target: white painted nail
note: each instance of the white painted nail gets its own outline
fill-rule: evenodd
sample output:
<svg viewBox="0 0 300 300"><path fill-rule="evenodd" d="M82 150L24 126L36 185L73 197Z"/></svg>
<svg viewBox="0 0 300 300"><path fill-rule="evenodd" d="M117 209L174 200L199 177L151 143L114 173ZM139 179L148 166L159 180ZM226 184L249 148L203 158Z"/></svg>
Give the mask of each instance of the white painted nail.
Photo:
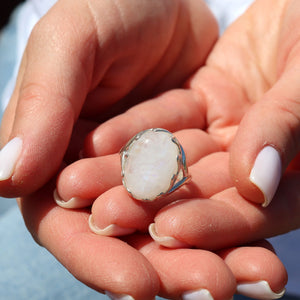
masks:
<svg viewBox="0 0 300 300"><path fill-rule="evenodd" d="M92 215L90 215L89 220L89 226L91 230L95 233L99 235L106 236L121 236L130 234L136 231L136 229L132 228L127 228L121 227L115 224L111 224L106 227L102 229L95 225L93 219Z"/></svg>
<svg viewBox="0 0 300 300"><path fill-rule="evenodd" d="M250 174L250 181L254 184L261 190L264 195L264 203L261 205L266 208L271 202L279 184L281 176L281 167L282 169L280 155L276 149L270 146L267 146L261 150L256 159L253 167Z"/></svg>
<svg viewBox="0 0 300 300"><path fill-rule="evenodd" d="M214 299L210 293L207 289L201 289L199 290L191 291L183 293L182 295L182 299L185 300L214 300Z"/></svg>
<svg viewBox="0 0 300 300"><path fill-rule="evenodd" d="M3 181L9 179L12 175L14 171L16 164L22 149L22 139L18 137L16 137L11 140L4 146L0 152L0 181Z"/></svg>
<svg viewBox="0 0 300 300"><path fill-rule="evenodd" d="M64 201L59 195L56 189L55 189L53 193L53 196L56 203L61 207L70 209L88 207L86 206L90 206L90 201L86 199L82 199L78 197L73 197L67 201Z"/></svg>
<svg viewBox="0 0 300 300"><path fill-rule="evenodd" d="M237 285L237 293L242 294L242 295L256 299L263 299L261 300L268 299L277 299L281 298L284 294L285 293L285 289L278 293L273 292L270 287L267 281L257 281L259 282L246 283L242 283Z"/></svg>
<svg viewBox="0 0 300 300"><path fill-rule="evenodd" d="M117 294L106 291L105 293L110 299L115 300L134 300L134 298L132 296L128 295L121 294Z"/></svg>
<svg viewBox="0 0 300 300"><path fill-rule="evenodd" d="M156 231L155 224L156 223L153 223L149 225L148 229L149 233L153 240L160 244L161 245L170 248L186 248L191 246L186 243L182 242L173 237L169 236L159 236Z"/></svg>

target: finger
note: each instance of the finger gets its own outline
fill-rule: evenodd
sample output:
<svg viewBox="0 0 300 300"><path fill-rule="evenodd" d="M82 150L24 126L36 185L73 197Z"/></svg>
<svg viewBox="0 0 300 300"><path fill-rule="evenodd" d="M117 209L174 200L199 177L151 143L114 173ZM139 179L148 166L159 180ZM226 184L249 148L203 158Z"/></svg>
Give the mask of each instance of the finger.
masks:
<svg viewBox="0 0 300 300"><path fill-rule="evenodd" d="M56 190L54 191L57 204L66 208L73 208L86 207L90 206L95 199L100 195L111 188L122 184L121 175L120 158L118 154L115 154L96 158L88 158L77 161L65 168L63 170L57 178Z"/></svg>
<svg viewBox="0 0 300 300"><path fill-rule="evenodd" d="M64 207L73 208L91 205L94 200L106 191L113 187L121 184L121 171L120 156L116 154L81 160L72 164L63 170L57 180L57 188L56 199L59 205ZM186 155L187 165L192 164L207 154L218 150L218 147L214 141L203 131L195 129L181 130L175 134L185 151Z"/></svg>
<svg viewBox="0 0 300 300"><path fill-rule="evenodd" d="M242 120L238 132L231 150L231 160L232 174L239 192L248 199L255 202L260 203L264 206L268 206L272 199L276 191L282 174L292 160L298 153L300 149L300 124L299 120L300 114L300 100L299 75L300 57L299 44L300 36L298 31L291 35L289 30L287 32L286 26L282 33L282 44L279 40L279 58L277 62L277 66L280 71L279 77L275 83L268 92L264 95L262 100L258 101ZM286 18L291 22L298 20L300 9L300 4L293 4L288 6L286 14Z"/></svg>
<svg viewBox="0 0 300 300"><path fill-rule="evenodd" d="M137 230L142 232L146 232L149 224L153 221L155 214L163 204L162 202L156 203L156 204L137 201L131 198L123 186L116 186L97 198L93 204L92 209L92 213L89 220L90 229L95 233L99 235L112 236L120 236L129 234L134 232Z"/></svg>
<svg viewBox="0 0 300 300"><path fill-rule="evenodd" d="M87 137L85 145L85 152L86 156L97 156L111 154L119 151L122 146L131 138L140 131L151 128L163 128L173 132L183 129L190 128L197 128L202 129L205 125L205 107L201 98L197 93L190 90L175 90L164 93L156 98L135 106L124 113L106 122L101 125Z"/></svg>
<svg viewBox="0 0 300 300"><path fill-rule="evenodd" d="M39 243L48 249L76 278L99 292L108 292L112 293L116 296L129 295L135 299L153 299L159 289L159 281L156 272L146 258L132 247L118 239L98 236L91 232L88 226L88 211L83 211L66 210L55 205L51 193L52 187L48 186L34 194L21 200L20 205L27 227Z"/></svg>
<svg viewBox="0 0 300 300"><path fill-rule="evenodd" d="M64 169L58 178L57 185L58 194L63 196L56 200L59 205L68 208L76 208L93 204L92 211L93 216L90 220L90 226L92 230L98 234L107 235L123 235L136 230L142 231L146 231L156 212L165 205L178 199L194 197L205 194L206 196L214 194L215 189L227 187L232 184L228 175L221 171L222 169L218 167L219 172L214 172L219 175L212 177L203 173L212 160L218 166L228 163L225 155L215 155L208 160L202 158L200 163L196 163L190 167L191 178L195 178L195 184L194 181L171 194L149 204L134 200L120 184L120 167L119 158L114 155L104 157L82 160ZM218 150L218 146L213 142L207 134L200 130L190 129L176 132L175 135L181 143L186 152L187 161L187 165L189 165L210 153ZM114 159L114 163L110 162Z"/></svg>
<svg viewBox="0 0 300 300"><path fill-rule="evenodd" d="M126 240L140 251L151 263L155 269L159 277L161 283L160 296L170 299L213 299L218 300L231 299L234 293L236 286L235 279L229 269L220 257L213 253L208 251L196 249L168 249L160 247L146 236L142 239L138 239L133 241L130 238Z"/></svg>
<svg viewBox="0 0 300 300"><path fill-rule="evenodd" d="M155 217L155 224L148 228L152 236L158 243L170 247L177 247L179 243L206 249L219 249L235 245L239 245L285 233L300 227L299 218L299 207L298 203L299 191L298 185L299 179L299 173L284 177L283 181L277 193L271 206L266 210L260 206L251 202L247 201L239 194L235 188L230 188L219 193L213 196L209 199L196 198L173 203L163 208Z"/></svg>
<svg viewBox="0 0 300 300"><path fill-rule="evenodd" d="M235 276L237 283L237 292L254 299L277 299L283 296L287 282L287 273L282 263L273 251L271 245L266 241L261 241L248 246L227 249L219 252L218 253L228 266Z"/></svg>
<svg viewBox="0 0 300 300"><path fill-rule="evenodd" d="M91 229L98 234L103 235L116 236L125 235L133 232L137 230L145 232L153 221L156 214L161 208L175 201L183 199L203 198L212 196L217 191L225 189L233 185L230 179L229 173L225 174L220 166L228 164L228 156L224 153L215 153L203 158L198 162L190 167L189 171L192 179L191 182L172 193L168 195L150 203L134 200L127 192L123 186L118 186L111 189L104 193L95 200L92 207L92 215L90 225ZM174 239L164 239L164 243L173 243ZM186 246L185 242L179 243L177 242L176 246ZM215 165L215 169L212 170L212 161Z"/></svg>
<svg viewBox="0 0 300 300"><path fill-rule="evenodd" d="M26 61L22 83L18 92L18 102L15 112L14 124L6 125L12 129L5 143L17 137L18 143L8 143L4 152L1 156L1 168L0 177L3 181L0 186L1 195L14 196L31 192L50 179L60 165L71 135L73 124L81 111L88 116L96 116L109 106L122 98L145 99L147 95L167 90L179 86L197 68L203 64L208 53L216 38L217 28L215 20L204 2L195 3L191 1L174 3L167 1L139 1L125 4L121 1L113 2L77 2L75 6L72 1L59 1L38 24L31 35L25 55ZM135 14L137 5L141 8L139 14ZM6 155L11 152L15 152L13 156ZM141 31L144 37L141 43ZM130 105L130 101L123 106Z"/></svg>
<svg viewBox="0 0 300 300"><path fill-rule="evenodd" d="M152 4L143 0L144 16L133 14L133 6L120 4L115 5L110 2L99 2L91 4L85 1L74 4L70 1L59 1L35 27L31 35L25 52L12 102L4 119L5 143L17 137L18 143L13 142L7 144L1 156L0 180L5 181L1 183L0 188L5 196L13 196L30 192L45 183L59 167L69 142L74 123L78 116L89 92L106 76L107 80L103 85L108 85L111 92L110 102L117 101L133 88L136 83L153 67L164 51L165 43L159 51L155 51L148 64L144 64L144 59L140 57L127 66L134 71L128 72L124 70L124 55L127 61L129 48L125 52L122 46L126 41L130 44L136 37L136 31L124 32L121 40L119 36L114 41L116 28L123 28L122 18L117 17L122 11L131 25L138 28L138 38L141 28L136 24L150 21L147 12L152 8L156 8L157 18L164 23L166 29L160 36L156 36L159 44L163 39L167 45L166 37L172 29L176 7L172 12L166 23L163 17L165 6L159 7L159 0ZM96 22L96 12L107 11L107 16L116 16L112 18L101 15L101 22ZM119 89L111 86L113 81L122 82ZM134 51L134 57L137 58L137 52L147 55L144 51ZM141 50L145 48L144 43L139 43ZM110 68L112 63L118 58L115 66ZM124 83L124 73L129 79ZM6 154L12 152L16 153L12 157ZM116 72L119 65L120 73ZM139 68L142 60L142 70ZM122 55L117 53L122 50Z"/></svg>
<svg viewBox="0 0 300 300"><path fill-rule="evenodd" d="M13 125L6 125L12 128L10 135L6 137L6 142L13 141L7 144L1 154L1 183L0 188L2 195L11 197L30 192L42 185L58 170L69 142L75 120L77 119L90 85L91 77L93 51L97 41L91 39L88 44L81 40L92 34L93 27L86 9L80 8L83 4L68 6L66 1L57 4L38 24L33 31L25 51L22 65L23 75L21 81L17 86L20 90L14 94L18 96ZM77 25L85 31L82 35L65 33L74 31L72 16L76 15L78 9L82 11L81 18L76 18ZM70 14L65 14L66 5L69 9ZM16 152L15 156L7 156L11 152ZM85 52L90 52L91 56L87 56ZM16 144L15 139L22 141ZM68 50L72 48L72 56Z"/></svg>

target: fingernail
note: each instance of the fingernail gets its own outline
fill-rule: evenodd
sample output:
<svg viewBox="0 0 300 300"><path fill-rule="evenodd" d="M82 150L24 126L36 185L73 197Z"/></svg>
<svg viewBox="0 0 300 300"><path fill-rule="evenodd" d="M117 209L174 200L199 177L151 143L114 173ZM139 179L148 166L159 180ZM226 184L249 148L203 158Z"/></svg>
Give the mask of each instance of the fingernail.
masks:
<svg viewBox="0 0 300 300"><path fill-rule="evenodd" d="M186 292L182 294L182 299L185 300L214 300L214 299L210 293L207 289L201 289L199 290Z"/></svg>
<svg viewBox="0 0 300 300"><path fill-rule="evenodd" d="M132 296L128 295L121 294L117 294L106 291L105 293L110 299L115 300L134 300L134 298Z"/></svg>
<svg viewBox="0 0 300 300"><path fill-rule="evenodd" d="M78 197L73 197L69 200L68 201L64 201L59 195L56 189L55 189L53 193L53 196L56 203L61 207L71 209L76 208L80 208L85 207L90 205L90 202L86 199L82 199Z"/></svg>
<svg viewBox="0 0 300 300"><path fill-rule="evenodd" d="M92 215L90 215L89 220L89 226L91 230L95 233L99 235L106 236L121 236L130 234L136 231L136 229L132 228L127 228L121 227L115 224L111 224L106 227L102 229L95 225L93 219Z"/></svg>
<svg viewBox="0 0 300 300"><path fill-rule="evenodd" d="M14 171L17 161L21 152L22 146L22 139L18 137L16 137L11 140L4 146L0 152L0 181L3 181L9 179L12 175Z"/></svg>
<svg viewBox="0 0 300 300"><path fill-rule="evenodd" d="M250 181L254 184L261 190L264 195L264 202L261 206L266 207L270 204L279 184L281 176L281 161L280 156L277 150L271 146L267 146L261 150L256 159L253 167L250 174Z"/></svg>
<svg viewBox="0 0 300 300"><path fill-rule="evenodd" d="M237 293L242 294L242 295L256 299L277 299L281 298L284 294L285 293L285 289L278 293L273 292L270 287L267 281L257 281L259 282L249 283L242 283L237 285Z"/></svg>
<svg viewBox="0 0 300 300"><path fill-rule="evenodd" d="M173 237L169 236L159 236L156 231L155 224L156 223L153 223L149 225L148 229L149 233L153 240L160 244L161 245L170 248L186 248L191 246L186 243L182 242L178 240Z"/></svg>

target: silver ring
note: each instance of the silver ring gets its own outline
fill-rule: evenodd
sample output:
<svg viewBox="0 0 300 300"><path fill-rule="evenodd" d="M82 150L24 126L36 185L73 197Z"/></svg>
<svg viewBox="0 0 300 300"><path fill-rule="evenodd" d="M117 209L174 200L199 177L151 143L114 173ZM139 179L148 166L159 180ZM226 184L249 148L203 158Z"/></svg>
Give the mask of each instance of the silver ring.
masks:
<svg viewBox="0 0 300 300"><path fill-rule="evenodd" d="M163 196L171 193L190 180L186 163L186 157L183 149L178 140L167 130L159 128L153 128L142 131L129 140L127 144L120 150L122 173L121 171L123 185L131 196L135 199L145 201L153 201Z"/></svg>

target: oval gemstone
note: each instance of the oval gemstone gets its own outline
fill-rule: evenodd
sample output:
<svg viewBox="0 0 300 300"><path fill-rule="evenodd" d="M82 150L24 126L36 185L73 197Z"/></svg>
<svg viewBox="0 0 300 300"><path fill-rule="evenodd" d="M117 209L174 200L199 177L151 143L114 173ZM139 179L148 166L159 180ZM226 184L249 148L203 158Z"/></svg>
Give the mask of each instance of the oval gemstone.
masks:
<svg viewBox="0 0 300 300"><path fill-rule="evenodd" d="M178 174L178 163L177 159L180 153L179 147L176 143L172 141L173 136L169 131L156 129L151 129L143 132L137 137L130 141L122 155L122 161L123 183L127 189L135 199L152 201L160 195L166 193L170 188L172 183L172 179Z"/></svg>

